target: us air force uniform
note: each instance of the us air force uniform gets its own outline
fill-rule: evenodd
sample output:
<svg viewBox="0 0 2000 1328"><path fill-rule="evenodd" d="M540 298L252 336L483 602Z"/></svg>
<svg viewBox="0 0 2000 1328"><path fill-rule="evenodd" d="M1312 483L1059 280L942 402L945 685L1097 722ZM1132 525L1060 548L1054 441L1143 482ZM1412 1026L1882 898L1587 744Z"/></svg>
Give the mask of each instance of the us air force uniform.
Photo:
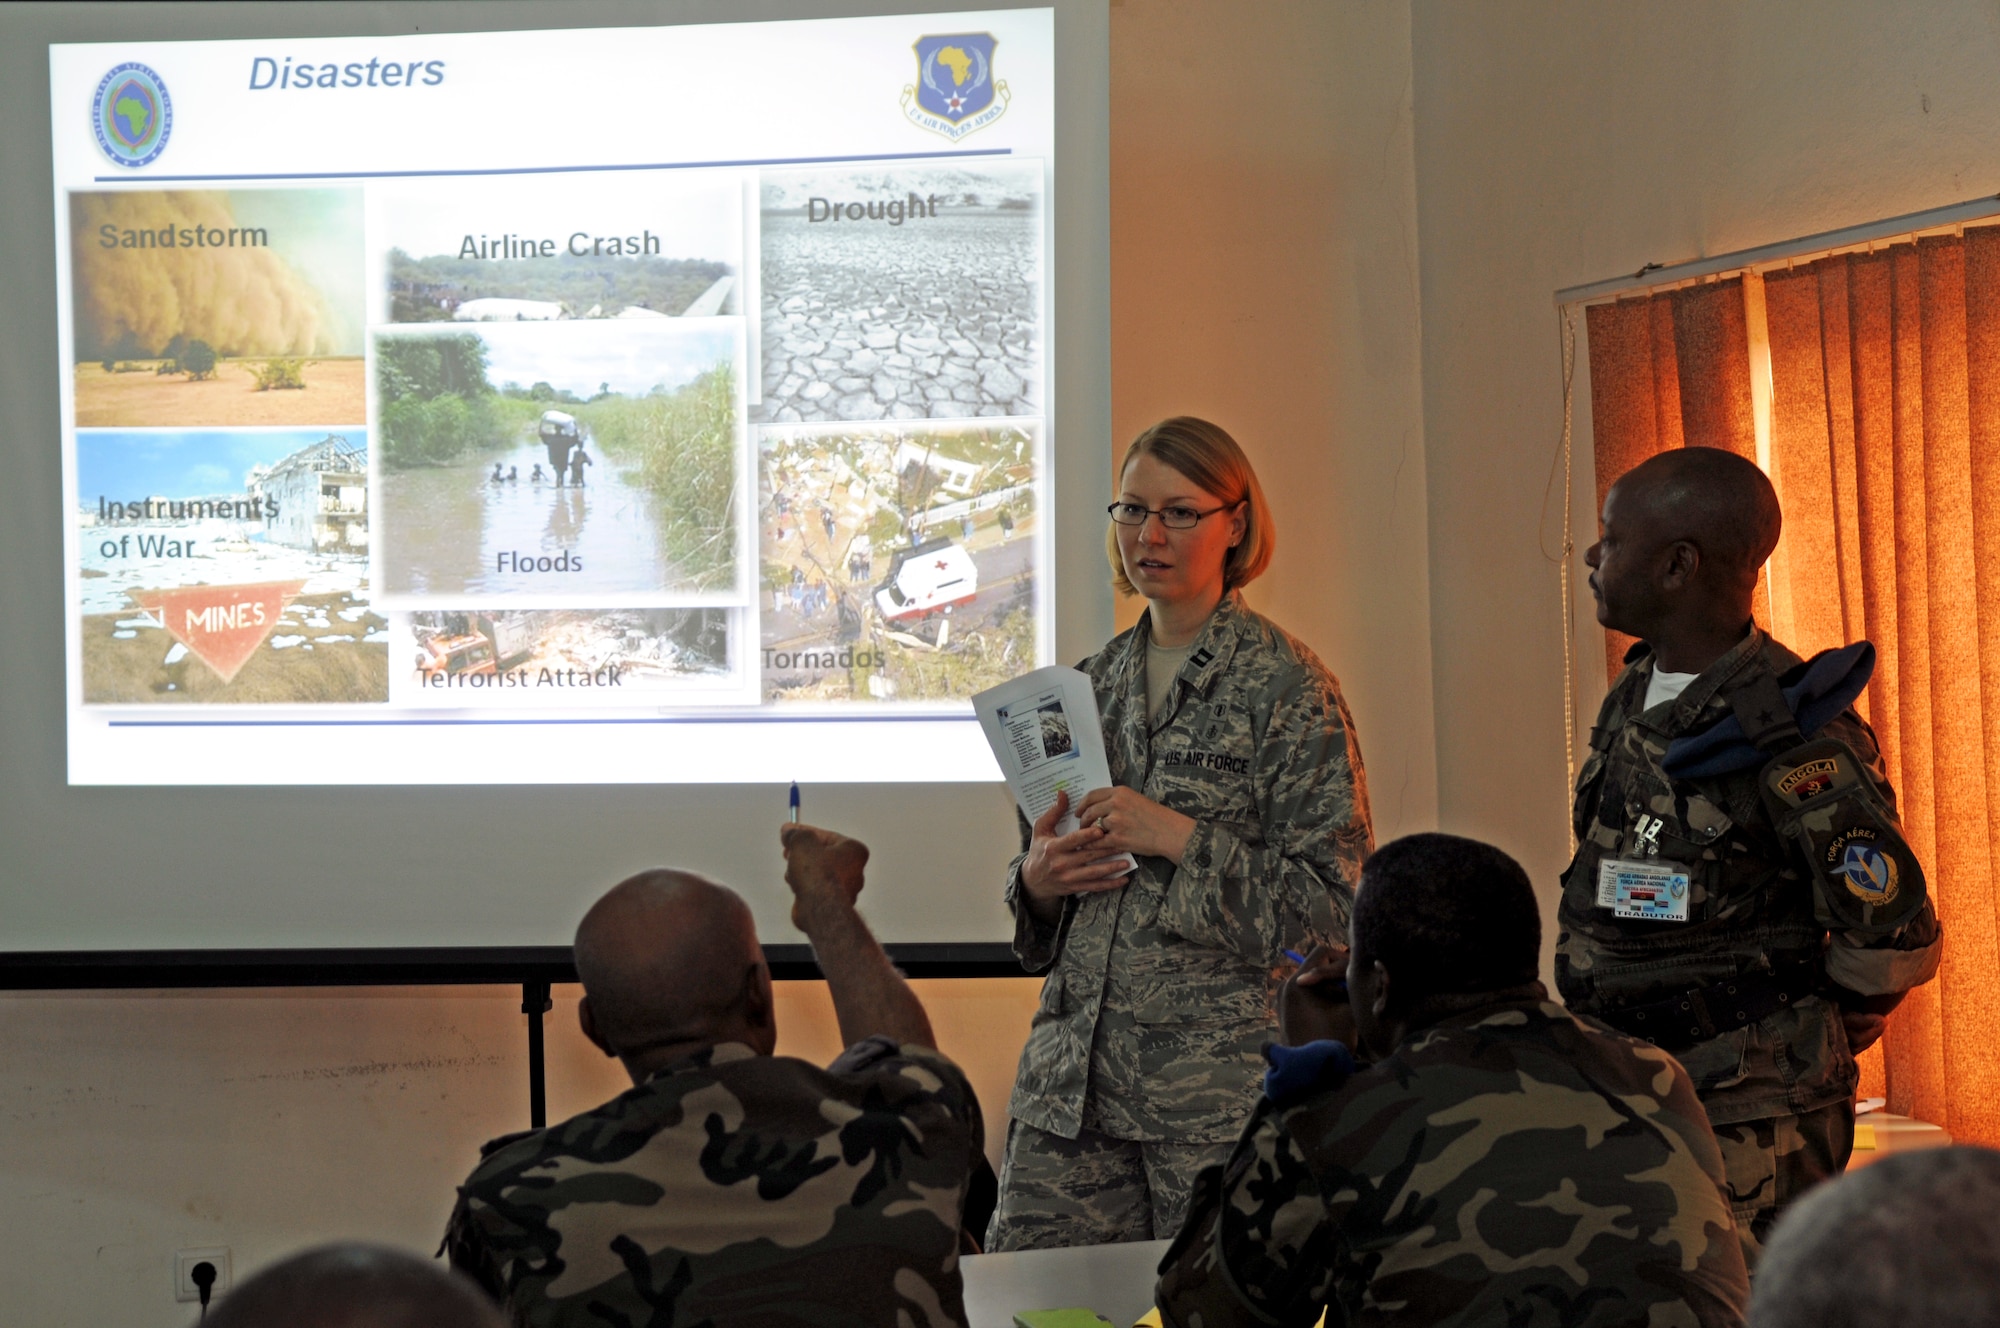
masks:
<svg viewBox="0 0 2000 1328"><path fill-rule="evenodd" d="M1574 796L1576 855L1564 877L1555 973L1567 1005L1670 1050L1687 1067L1722 1147L1738 1233L1752 1265L1773 1220L1801 1189L1844 1168L1852 1145L1857 1070L1839 1011L1884 1011L1938 969L1942 934L1918 864L1904 842L1873 733L1849 706L1872 670L1873 650L1865 642L1817 657L1810 666L1754 626L1748 636L1670 699L1644 705L1657 665L1646 646L1636 647L1603 704Z"/></svg>
<svg viewBox="0 0 2000 1328"><path fill-rule="evenodd" d="M1195 639L1160 706L1148 717L1149 616L1079 666L1094 682L1113 780L1197 821L1181 864L1145 856L1123 889L1068 897L1054 925L1039 924L1021 898L1020 857L1012 865L1006 894L1017 920L1015 949L1028 971L1048 974L1020 1064L1010 1106L1013 1121L988 1250L1162 1238L1178 1230L1195 1172L1225 1156L1259 1097L1262 1045L1276 1035L1271 979L1284 951L1344 936L1354 887L1373 842L1362 758L1337 681L1310 650L1229 593Z"/></svg>

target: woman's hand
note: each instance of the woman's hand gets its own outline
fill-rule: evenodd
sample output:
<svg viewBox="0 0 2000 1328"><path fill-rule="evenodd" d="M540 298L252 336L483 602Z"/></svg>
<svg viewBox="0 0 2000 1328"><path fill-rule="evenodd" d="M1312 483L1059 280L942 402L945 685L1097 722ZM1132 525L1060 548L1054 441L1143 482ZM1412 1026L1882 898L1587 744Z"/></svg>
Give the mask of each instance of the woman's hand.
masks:
<svg viewBox="0 0 2000 1328"><path fill-rule="evenodd" d="M1101 892L1123 887L1131 870L1122 862L1108 859L1120 850L1106 846L1107 831L1093 824L1086 824L1070 834L1057 836L1056 827L1070 809L1067 792L1059 792L1055 804L1033 825L1031 844L1021 867L1021 884L1032 913L1047 921L1059 912L1063 898L1068 895Z"/></svg>
<svg viewBox="0 0 2000 1328"><path fill-rule="evenodd" d="M1103 832L1097 846L1103 852L1129 852L1137 855L1163 857L1179 865L1197 824L1196 820L1167 808L1131 788L1116 786L1090 792L1078 804L1075 813L1083 827L1095 827Z"/></svg>
<svg viewBox="0 0 2000 1328"><path fill-rule="evenodd" d="M1345 984L1349 956L1346 948L1319 946L1308 953L1299 969L1280 985L1276 1001L1282 1044L1295 1047L1322 1040L1338 1040L1359 1054L1357 1032Z"/></svg>

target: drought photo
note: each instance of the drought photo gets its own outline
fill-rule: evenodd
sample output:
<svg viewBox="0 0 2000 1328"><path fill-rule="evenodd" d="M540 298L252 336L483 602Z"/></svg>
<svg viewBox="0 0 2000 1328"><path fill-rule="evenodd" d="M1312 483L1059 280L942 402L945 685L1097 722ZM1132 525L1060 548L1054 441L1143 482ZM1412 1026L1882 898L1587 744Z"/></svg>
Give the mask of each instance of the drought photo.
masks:
<svg viewBox="0 0 2000 1328"><path fill-rule="evenodd" d="M359 425L366 419L362 213L360 190L281 190L75 192L68 195L72 273L75 411L77 427Z"/></svg>
<svg viewBox="0 0 2000 1328"><path fill-rule="evenodd" d="M763 175L761 202L762 421L800 421L1035 416L1042 413L1041 356L1042 163L1020 162L772 171Z"/></svg>
<svg viewBox="0 0 2000 1328"><path fill-rule="evenodd" d="M743 186L738 176L687 180L655 176L638 183L595 176L542 175L414 186L386 194L379 204L380 235L386 244L386 320L394 323L555 321L575 319L639 320L740 314L743 240Z"/></svg>
<svg viewBox="0 0 2000 1328"><path fill-rule="evenodd" d="M407 681L423 704L453 707L496 703L537 706L640 702L650 704L740 700L730 609L698 608L534 611L476 610L427 611L410 614L412 644Z"/></svg>
<svg viewBox="0 0 2000 1328"><path fill-rule="evenodd" d="M967 422L926 426L856 425L761 429L759 504L761 563L762 676L765 699L785 702L962 700L1041 663L1036 608L1039 440L1032 425Z"/></svg>
<svg viewBox="0 0 2000 1328"><path fill-rule="evenodd" d="M368 454L364 433L355 431L79 432L77 446L80 503L75 515L79 560L83 700L89 704L232 703L362 703L387 701L387 623L371 606L368 590Z"/></svg>
<svg viewBox="0 0 2000 1328"><path fill-rule="evenodd" d="M375 370L380 442L381 564L386 594L421 597L542 599L544 607L592 596L689 603L727 599L737 593L743 436L741 319L483 323L381 331L375 339Z"/></svg>

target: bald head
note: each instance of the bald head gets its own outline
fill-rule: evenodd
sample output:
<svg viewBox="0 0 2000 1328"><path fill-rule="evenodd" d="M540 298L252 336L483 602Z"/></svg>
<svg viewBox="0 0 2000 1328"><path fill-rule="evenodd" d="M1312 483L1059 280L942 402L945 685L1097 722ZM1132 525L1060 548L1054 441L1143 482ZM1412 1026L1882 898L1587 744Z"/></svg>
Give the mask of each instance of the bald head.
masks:
<svg viewBox="0 0 2000 1328"><path fill-rule="evenodd" d="M586 1031L609 1053L621 1057L634 1072L653 1052L694 1049L688 1045L741 1038L766 1051L751 1035L769 1025L769 980L750 910L735 892L693 873L658 868L633 876L614 887L589 910L577 928L574 957L587 996Z"/></svg>
<svg viewBox="0 0 2000 1328"><path fill-rule="evenodd" d="M2000 1152L1978 1147L1958 1146L1889 1155L1861 1170L1816 1186L1779 1220L1760 1260L1749 1318L1753 1328L1877 1328L1882 1325L1921 1325L1925 1328L1986 1328L2000 1321L2000 1229L1993 1216L2000 1203Z"/></svg>
<svg viewBox="0 0 2000 1328"><path fill-rule="evenodd" d="M1778 541L1782 519L1775 491L1761 469L1743 457L1712 447L1685 447L1658 454L1621 476L1605 497L1601 538L1585 553L1600 623L1648 641L1664 669L1699 672L1748 631L1759 571Z"/></svg>
<svg viewBox="0 0 2000 1328"><path fill-rule="evenodd" d="M219 1299L204 1321L205 1328L505 1328L505 1321L496 1307L468 1281L410 1253L382 1246L348 1243L312 1249L270 1266Z"/></svg>
<svg viewBox="0 0 2000 1328"><path fill-rule="evenodd" d="M1627 472L1615 485L1621 514L1643 519L1662 541L1686 541L1695 545L1712 571L1752 583L1778 542L1782 519L1776 492L1764 472L1754 463L1734 453L1711 447L1693 446L1661 452Z"/></svg>

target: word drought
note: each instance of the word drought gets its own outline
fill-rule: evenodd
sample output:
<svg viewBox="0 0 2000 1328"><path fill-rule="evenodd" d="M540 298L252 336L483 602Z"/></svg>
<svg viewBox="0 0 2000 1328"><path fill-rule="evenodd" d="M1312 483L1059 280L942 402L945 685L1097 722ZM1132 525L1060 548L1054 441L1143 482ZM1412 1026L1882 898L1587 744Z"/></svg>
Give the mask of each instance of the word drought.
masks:
<svg viewBox="0 0 2000 1328"><path fill-rule="evenodd" d="M891 226L901 226L907 218L935 218L940 201L940 195L921 196L911 191L906 199L841 202L815 196L808 200L807 217L809 223L846 220L853 221L884 221Z"/></svg>
<svg viewBox="0 0 2000 1328"><path fill-rule="evenodd" d="M558 257L559 253L577 257L612 257L657 255L661 253L661 240L648 229L638 236L595 236L585 231L572 232L562 250L558 250L556 240L547 238L538 239L510 234L498 237L465 235L457 256L461 259L497 260Z"/></svg>

